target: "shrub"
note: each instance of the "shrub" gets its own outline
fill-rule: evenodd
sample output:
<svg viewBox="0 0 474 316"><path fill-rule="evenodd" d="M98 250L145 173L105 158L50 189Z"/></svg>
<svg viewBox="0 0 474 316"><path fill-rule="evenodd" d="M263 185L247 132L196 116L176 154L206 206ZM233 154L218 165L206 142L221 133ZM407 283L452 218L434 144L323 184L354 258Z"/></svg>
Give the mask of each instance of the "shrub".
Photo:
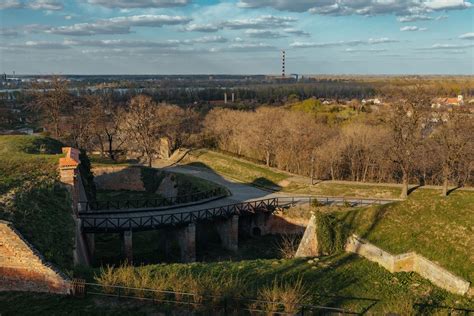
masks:
<svg viewBox="0 0 474 316"><path fill-rule="evenodd" d="M118 283L118 279L117 274L113 267L109 266L108 265L105 269L101 267L99 276L95 274L94 279L97 283L101 285L105 293L110 294L114 293L115 289L111 286L116 286Z"/></svg>
<svg viewBox="0 0 474 316"><path fill-rule="evenodd" d="M294 257L298 248L300 240L301 240L301 235L299 234L283 234L278 242L276 242L276 246L279 253L281 257L286 259L290 259Z"/></svg>
<svg viewBox="0 0 474 316"><path fill-rule="evenodd" d="M253 304L252 308L259 308L268 313L271 314L282 311L287 314L294 315L298 312L308 295L308 291L306 290L301 277L292 282L286 282L275 280L268 286L258 291L258 302Z"/></svg>

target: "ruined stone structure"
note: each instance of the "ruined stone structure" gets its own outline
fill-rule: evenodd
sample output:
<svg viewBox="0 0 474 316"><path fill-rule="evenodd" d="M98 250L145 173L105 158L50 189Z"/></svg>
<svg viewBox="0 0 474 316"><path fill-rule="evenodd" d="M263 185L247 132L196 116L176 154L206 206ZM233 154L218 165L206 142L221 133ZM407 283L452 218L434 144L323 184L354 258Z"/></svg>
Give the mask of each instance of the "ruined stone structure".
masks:
<svg viewBox="0 0 474 316"><path fill-rule="evenodd" d="M70 284L68 279L44 260L44 259L22 236L10 222L0 221L0 291L23 291L44 292L62 294L68 294L70 291Z"/></svg>
<svg viewBox="0 0 474 316"><path fill-rule="evenodd" d="M414 252L397 255L391 254L360 238L356 235L352 235L348 240L346 244L346 251L358 254L366 258L371 261L376 262L383 267L392 273L397 272L408 272L412 271L417 273L429 280L434 284L448 291L456 294L463 295L469 291L470 283L467 281L457 276L422 256Z"/></svg>

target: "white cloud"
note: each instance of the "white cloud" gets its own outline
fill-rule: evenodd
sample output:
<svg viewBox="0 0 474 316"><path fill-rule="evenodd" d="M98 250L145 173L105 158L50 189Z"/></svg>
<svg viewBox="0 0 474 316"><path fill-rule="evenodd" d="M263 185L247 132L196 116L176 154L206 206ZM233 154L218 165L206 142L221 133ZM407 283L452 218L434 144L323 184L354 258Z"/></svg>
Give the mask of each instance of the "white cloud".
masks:
<svg viewBox="0 0 474 316"><path fill-rule="evenodd" d="M18 0L3 0L0 4L0 9L21 9L42 10L55 11L63 9L63 5L61 2L53 0L35 0L27 2Z"/></svg>
<svg viewBox="0 0 474 316"><path fill-rule="evenodd" d="M286 27L297 21L297 19L290 17L284 17L269 15L265 15L255 18L230 20L225 22L220 23L221 26L231 29L266 29L275 28Z"/></svg>
<svg viewBox="0 0 474 316"><path fill-rule="evenodd" d="M448 18L448 16L444 15L433 17L434 16L429 16L425 14L414 14L412 15L402 16L396 19L400 22L405 23L419 21L428 21L437 20L435 21L443 20Z"/></svg>
<svg viewBox="0 0 474 316"><path fill-rule="evenodd" d="M157 8L170 7L185 6L192 2L190 0L87 0L88 4L100 5L109 8Z"/></svg>
<svg viewBox="0 0 474 316"><path fill-rule="evenodd" d="M348 53L354 53L365 52L363 53L370 52L368 53L373 52L371 53L385 52L389 50L387 49L379 49L375 48L371 49L360 49L348 48L344 50L344 51Z"/></svg>
<svg viewBox="0 0 474 316"><path fill-rule="evenodd" d="M417 26L405 26L400 28L400 31L405 32L424 31L428 30L426 29L428 28L421 28Z"/></svg>
<svg viewBox="0 0 474 316"><path fill-rule="evenodd" d="M238 6L246 8L254 8L271 7L275 9L284 11L301 12L307 11L314 14L329 15L327 14L340 15L370 15L387 14L408 15L433 12L431 11L465 9L473 6L469 1L463 0L280 0L276 1L272 0L239 0Z"/></svg>
<svg viewBox="0 0 474 316"><path fill-rule="evenodd" d="M0 9L18 9L23 7L23 4L18 0L2 0L4 1L0 2Z"/></svg>
<svg viewBox="0 0 474 316"><path fill-rule="evenodd" d="M13 37L18 36L18 32L14 29L10 28L0 28L0 36L7 37Z"/></svg>
<svg viewBox="0 0 474 316"><path fill-rule="evenodd" d="M269 30L262 30L250 29L245 31L245 34L250 37L254 38L273 39L286 37L286 36L278 32L273 31Z"/></svg>
<svg viewBox="0 0 474 316"><path fill-rule="evenodd" d="M79 23L68 26L54 27L50 28L47 32L49 33L76 36L82 36L102 34L126 34L131 32L131 27L141 26L150 27L161 27L165 25L175 25L188 23L191 19L186 17L180 16L156 15L134 15L136 16L117 17L103 20L99 20L93 23Z"/></svg>
<svg viewBox="0 0 474 316"><path fill-rule="evenodd" d="M349 41L329 42L322 43L308 42L294 42L290 44L290 47L295 48L303 48L326 47L348 46L369 45L373 45L398 42L398 40L395 40L384 37L385 38L380 38L364 40L353 40Z"/></svg>
<svg viewBox="0 0 474 316"><path fill-rule="evenodd" d="M283 30L284 32L289 34L291 35L303 37L309 37L310 35L310 33L306 32L305 31L291 28L288 28Z"/></svg>
<svg viewBox="0 0 474 316"><path fill-rule="evenodd" d="M471 33L466 33L459 36L460 39L474 40L474 32L469 32Z"/></svg>
<svg viewBox="0 0 474 316"><path fill-rule="evenodd" d="M189 24L182 28L183 31L196 32L208 32L206 33L216 32L219 30L219 26L218 26L211 24Z"/></svg>

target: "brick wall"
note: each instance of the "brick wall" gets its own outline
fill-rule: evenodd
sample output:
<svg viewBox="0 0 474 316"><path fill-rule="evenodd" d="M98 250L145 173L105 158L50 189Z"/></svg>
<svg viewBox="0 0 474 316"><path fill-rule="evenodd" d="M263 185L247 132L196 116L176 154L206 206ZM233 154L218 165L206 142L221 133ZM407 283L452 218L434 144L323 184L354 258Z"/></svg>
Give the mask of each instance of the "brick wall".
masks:
<svg viewBox="0 0 474 316"><path fill-rule="evenodd" d="M70 289L68 279L57 270L44 260L42 256L37 252L9 222L0 221L0 291L22 291L45 292L61 294L68 294Z"/></svg>

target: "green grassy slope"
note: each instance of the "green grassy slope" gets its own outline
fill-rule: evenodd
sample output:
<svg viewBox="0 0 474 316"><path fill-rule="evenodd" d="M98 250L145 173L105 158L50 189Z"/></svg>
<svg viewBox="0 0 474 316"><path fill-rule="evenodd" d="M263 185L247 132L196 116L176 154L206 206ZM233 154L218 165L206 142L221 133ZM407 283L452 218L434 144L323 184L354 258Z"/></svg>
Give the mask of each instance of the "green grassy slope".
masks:
<svg viewBox="0 0 474 316"><path fill-rule="evenodd" d="M290 193L336 196L359 197L398 198L401 191L399 187L391 185L375 185L355 183L351 184L344 184L327 181L311 186L307 184L292 181L292 175L281 171L248 161L226 154L204 149L191 151L189 154L182 162L191 166L208 168L219 174L238 180L242 182ZM282 182L289 182L285 185L278 185Z"/></svg>
<svg viewBox="0 0 474 316"><path fill-rule="evenodd" d="M447 269L471 282L474 282L474 193L465 191L454 192L447 197L441 197L437 191L425 190L413 192L408 199L404 201L382 206L378 206L341 213L337 215L359 235L385 250L395 254L414 251L438 263Z"/></svg>
<svg viewBox="0 0 474 316"><path fill-rule="evenodd" d="M46 259L64 268L69 268L72 264L72 244L73 224L71 216L70 201L66 190L59 186L57 165L62 144L50 138L35 136L0 136L0 195L0 218L13 222L16 228L44 255Z"/></svg>
<svg viewBox="0 0 474 316"><path fill-rule="evenodd" d="M143 271L140 275L148 275L151 281L155 275L169 274L176 276L184 276L190 273L196 277L203 277L207 280L218 279L225 273L228 278L237 277L242 281L239 289L245 297L254 297L259 290L276 279L292 280L301 277L308 292L307 303L344 308L359 313L366 312L372 315L383 315L390 312L396 312L401 315L421 314L426 315L438 311L440 315L447 315L447 310L437 310L432 306L449 306L457 308L474 308L472 300L450 294L435 287L414 273L401 273L391 274L376 264L355 256L341 255L321 259L320 261L297 259L264 259L235 262L231 261L208 263L152 265L134 268ZM84 299L61 298L42 295L20 295L12 293L0 293L0 309L7 315L11 314L36 313L63 314L80 310L94 311L94 306L100 306L101 314L109 314L115 312L120 315L130 313L155 313L167 307L162 304L149 304L143 301L135 301L135 304L122 300L118 304L116 299L107 300L90 297ZM211 293L223 285L218 282L206 282L202 294ZM168 288L181 287L171 278ZM414 304L430 305L430 307L421 307ZM26 306L26 300L31 306Z"/></svg>

